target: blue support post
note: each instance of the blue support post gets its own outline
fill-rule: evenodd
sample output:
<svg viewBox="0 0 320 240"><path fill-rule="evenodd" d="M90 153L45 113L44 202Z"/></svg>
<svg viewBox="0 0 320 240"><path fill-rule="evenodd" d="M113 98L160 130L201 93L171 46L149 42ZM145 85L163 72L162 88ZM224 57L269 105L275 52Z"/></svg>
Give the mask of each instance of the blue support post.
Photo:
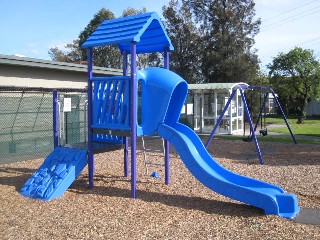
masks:
<svg viewBox="0 0 320 240"><path fill-rule="evenodd" d="M88 48L87 52L88 62L88 70L87 74L88 80L87 95L88 99L87 118L88 124L87 122L88 132L88 143L87 141L88 147L88 166L89 186L92 189L94 185L93 181L94 175L94 158L92 140L92 89L92 83L91 79L93 74L93 69L92 71L93 66L92 57L92 48Z"/></svg>
<svg viewBox="0 0 320 240"><path fill-rule="evenodd" d="M264 164L264 160L262 156L260 148L258 143L257 138L255 134L253 126L252 119L250 115L249 109L243 92L241 86L239 89L244 106L244 108L248 118L251 132L255 143L256 149L257 153L258 151L258 155L260 163L260 164Z"/></svg>
<svg viewBox="0 0 320 240"><path fill-rule="evenodd" d="M58 146L59 142L59 116L58 99L58 93L56 89L54 90L53 91L53 136L54 148L56 148Z"/></svg>
<svg viewBox="0 0 320 240"><path fill-rule="evenodd" d="M287 127L288 128L292 138L295 144L297 144L296 138L295 137L288 122L284 112L280 104L276 95L273 90L273 89L270 88L270 92L271 92L275 100L277 105L280 110L282 115Z"/></svg>
<svg viewBox="0 0 320 240"><path fill-rule="evenodd" d="M131 98L130 104L131 102L130 109L130 116L131 136L131 194L132 198L136 198L136 142L137 114L137 93L136 72L136 42L131 42L131 76L130 87L131 91L130 94Z"/></svg>
<svg viewBox="0 0 320 240"><path fill-rule="evenodd" d="M124 139L124 147L124 176L127 177L129 176L128 159L128 137L125 136ZM128 53L125 51L124 50L122 54L123 56L123 76L127 76L128 72Z"/></svg>
<svg viewBox="0 0 320 240"><path fill-rule="evenodd" d="M256 121L254 128L254 132L255 132L260 120L262 117L262 112L264 111L265 107L266 100L267 98L267 94L269 93L265 93L264 95L264 99L260 109L259 115Z"/></svg>
<svg viewBox="0 0 320 240"><path fill-rule="evenodd" d="M170 144L166 139L165 141L165 176L165 184L170 184ZM169 52L168 47L165 47L164 50L164 68L169 70Z"/></svg>
<svg viewBox="0 0 320 240"><path fill-rule="evenodd" d="M210 144L215 133L221 122L223 117L229 106L237 90L238 89L233 89L233 90L223 110L219 117L219 118L214 127L214 128L211 133L205 145L205 146L207 149Z"/></svg>

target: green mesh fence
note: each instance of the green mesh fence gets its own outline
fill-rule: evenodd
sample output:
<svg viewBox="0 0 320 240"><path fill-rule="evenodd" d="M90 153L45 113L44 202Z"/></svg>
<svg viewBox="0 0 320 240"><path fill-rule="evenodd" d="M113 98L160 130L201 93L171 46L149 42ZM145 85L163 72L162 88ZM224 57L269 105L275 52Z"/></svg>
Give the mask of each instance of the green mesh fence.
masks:
<svg viewBox="0 0 320 240"><path fill-rule="evenodd" d="M0 90L0 164L6 163L10 163L43 157L53 150L53 97L52 92L28 91L4 91ZM85 141L86 125L85 127L86 95L82 93L73 93L71 94L59 92L59 104L60 108L59 129L59 143L62 145L68 143L72 143ZM72 103L70 112L63 112L63 99L66 97L71 98Z"/></svg>

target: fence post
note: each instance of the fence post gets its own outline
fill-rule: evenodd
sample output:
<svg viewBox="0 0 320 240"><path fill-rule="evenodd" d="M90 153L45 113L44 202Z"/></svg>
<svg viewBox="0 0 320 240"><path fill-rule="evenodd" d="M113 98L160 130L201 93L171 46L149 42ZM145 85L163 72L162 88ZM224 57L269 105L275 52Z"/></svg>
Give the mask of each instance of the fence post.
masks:
<svg viewBox="0 0 320 240"><path fill-rule="evenodd" d="M53 137L54 147L55 149L58 145L59 141L59 116L58 99L58 92L55 88L53 91Z"/></svg>

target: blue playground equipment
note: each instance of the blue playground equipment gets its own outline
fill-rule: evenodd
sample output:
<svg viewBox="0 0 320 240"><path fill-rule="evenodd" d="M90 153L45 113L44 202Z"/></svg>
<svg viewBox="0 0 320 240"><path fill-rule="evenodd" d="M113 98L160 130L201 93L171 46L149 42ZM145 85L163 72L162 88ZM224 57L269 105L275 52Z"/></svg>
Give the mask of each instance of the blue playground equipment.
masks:
<svg viewBox="0 0 320 240"><path fill-rule="evenodd" d="M226 196L263 209L266 214L275 214L287 218L294 218L299 211L298 201L295 195L285 193L280 187L233 173L219 165L209 153L195 132L186 126L178 122L180 114L188 92L187 82L175 73L169 70L169 52L174 49L157 13L152 12L134 16L104 21L93 33L81 47L88 49L88 139L85 150L81 149L81 144L71 149L58 146L57 133L57 127L54 127L55 148L39 169L27 182L20 192L25 196L47 200L61 196L64 192L77 177L85 165L88 164L89 178L89 186L94 187L94 154L97 150L106 151L120 145L124 147L124 175L129 177L128 148L128 137L131 137L131 173L131 197L136 198L136 136L155 135L165 138L165 183L169 185L170 175L169 142L174 145L188 169L198 180L210 189ZM117 44L123 56L123 76L117 77L97 77L93 76L92 59L92 48L108 44ZM136 65L136 53L164 52L164 68L148 68L137 72ZM139 118L141 122L137 123L137 97L138 83L141 84L142 104ZM128 57L130 53L130 75L128 75ZM57 126L56 114L54 114L54 126Z"/></svg>
<svg viewBox="0 0 320 240"><path fill-rule="evenodd" d="M227 111L236 92L239 90L244 107L245 113L248 119L250 128L250 135L243 138L244 141L251 142L253 138L255 144L256 150L258 154L260 164L264 164L264 160L260 149L256 134L255 133L260 120L262 118L262 114L265 108L265 104L269 93L271 93L275 101L277 106L281 113L288 129L293 140L295 144L298 144L295 137L288 122L284 112L278 99L275 93L272 88L265 86L251 86L245 83L242 83L237 85L233 88L228 100L222 111L222 112L213 129L205 145L206 149L210 144L224 116ZM254 90L261 90L265 92L263 97L263 101L261 105L259 114L254 126L253 123L248 106L244 93L245 89ZM261 135L266 136L267 134L267 129L261 129L259 132Z"/></svg>

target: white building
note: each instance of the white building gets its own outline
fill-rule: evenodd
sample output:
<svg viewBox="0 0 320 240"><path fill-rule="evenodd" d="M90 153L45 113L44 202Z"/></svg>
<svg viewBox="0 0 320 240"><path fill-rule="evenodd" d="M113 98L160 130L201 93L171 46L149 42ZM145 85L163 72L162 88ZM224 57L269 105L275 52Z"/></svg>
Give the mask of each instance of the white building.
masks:
<svg viewBox="0 0 320 240"><path fill-rule="evenodd" d="M207 84L189 84L189 92L180 120L192 128L199 133L211 133L212 130L229 98L233 88L240 83L209 83ZM243 132L243 121L244 113L243 104L239 90L237 92L232 100L229 108L224 115L221 123L216 133L234 134Z"/></svg>

